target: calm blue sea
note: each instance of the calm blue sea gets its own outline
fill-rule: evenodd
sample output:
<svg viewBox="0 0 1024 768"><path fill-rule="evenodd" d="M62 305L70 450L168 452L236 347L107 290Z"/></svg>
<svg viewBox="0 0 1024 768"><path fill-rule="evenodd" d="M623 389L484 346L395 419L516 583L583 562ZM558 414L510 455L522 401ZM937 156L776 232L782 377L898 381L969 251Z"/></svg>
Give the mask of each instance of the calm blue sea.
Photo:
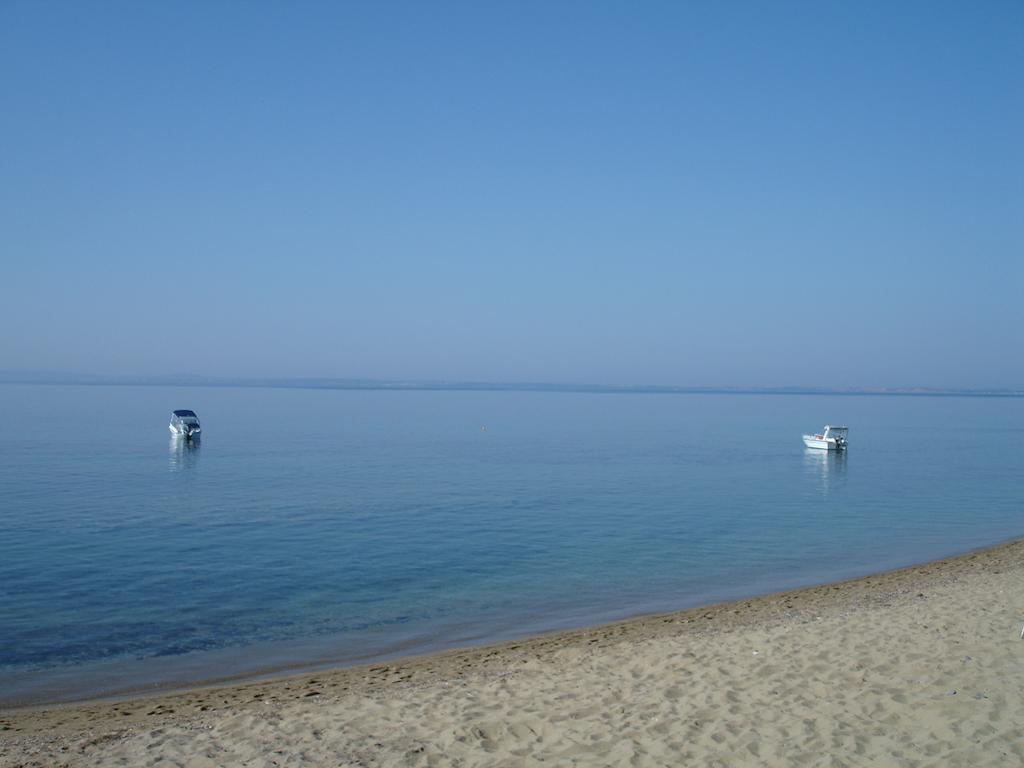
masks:
<svg viewBox="0 0 1024 768"><path fill-rule="evenodd" d="M0 703L59 700L208 679L353 662L485 642L844 578L945 556L1024 535L1024 400L1011 398L327 390L108 386L1 385L0 395ZM799 436L828 422L851 425L847 455L807 451ZM203 421L203 441L195 448L170 439L166 422L173 408L194 408Z"/></svg>

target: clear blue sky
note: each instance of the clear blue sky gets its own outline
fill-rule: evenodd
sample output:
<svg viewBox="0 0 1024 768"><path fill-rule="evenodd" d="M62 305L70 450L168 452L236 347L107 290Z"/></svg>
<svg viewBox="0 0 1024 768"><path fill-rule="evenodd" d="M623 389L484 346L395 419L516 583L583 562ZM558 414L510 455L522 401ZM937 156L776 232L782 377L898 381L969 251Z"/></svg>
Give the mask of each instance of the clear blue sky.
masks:
<svg viewBox="0 0 1024 768"><path fill-rule="evenodd" d="M573 382L613 384L1022 387L1024 367L1024 2L706 3L666 2L202 2L0 2L0 368L123 373Z"/></svg>

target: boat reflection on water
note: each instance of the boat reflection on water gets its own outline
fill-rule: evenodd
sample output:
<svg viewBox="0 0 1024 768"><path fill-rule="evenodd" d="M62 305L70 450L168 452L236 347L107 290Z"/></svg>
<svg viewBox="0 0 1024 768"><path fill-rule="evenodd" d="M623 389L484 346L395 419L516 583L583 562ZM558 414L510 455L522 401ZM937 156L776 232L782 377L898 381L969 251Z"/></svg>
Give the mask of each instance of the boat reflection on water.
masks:
<svg viewBox="0 0 1024 768"><path fill-rule="evenodd" d="M189 470L197 464L199 459L201 442L194 440L185 440L178 437L171 437L169 443L169 470L173 472Z"/></svg>
<svg viewBox="0 0 1024 768"><path fill-rule="evenodd" d="M828 451L810 448L804 448L804 466L818 481L818 488L823 496L827 495L837 483L842 483L845 479L847 464L847 451Z"/></svg>

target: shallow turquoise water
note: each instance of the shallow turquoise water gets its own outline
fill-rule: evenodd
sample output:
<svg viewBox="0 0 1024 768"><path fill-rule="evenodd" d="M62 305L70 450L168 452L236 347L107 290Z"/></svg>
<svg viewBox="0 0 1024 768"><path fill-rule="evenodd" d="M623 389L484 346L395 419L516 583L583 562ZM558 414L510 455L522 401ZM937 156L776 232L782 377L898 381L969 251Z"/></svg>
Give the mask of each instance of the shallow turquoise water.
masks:
<svg viewBox="0 0 1024 768"><path fill-rule="evenodd" d="M320 663L341 663L498 639L833 580L952 554L1024 534L1024 400L1005 398L387 391L3 385L0 396L0 703L46 700ZM850 451L840 455L805 450L799 436L828 422L850 424ZM203 422L203 442L194 449L171 440L165 425L172 408L195 408Z"/></svg>

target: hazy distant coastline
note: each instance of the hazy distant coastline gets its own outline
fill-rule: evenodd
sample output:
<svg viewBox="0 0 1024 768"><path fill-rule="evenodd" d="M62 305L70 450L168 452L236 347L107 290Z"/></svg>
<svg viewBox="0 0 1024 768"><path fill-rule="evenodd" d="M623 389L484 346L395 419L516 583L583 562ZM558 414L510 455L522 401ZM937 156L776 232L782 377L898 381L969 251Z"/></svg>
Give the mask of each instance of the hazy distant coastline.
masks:
<svg viewBox="0 0 1024 768"><path fill-rule="evenodd" d="M0 384L125 385L146 386L217 387L285 388L355 390L515 391L656 394L702 394L862 395L943 396L978 397L1024 397L1024 389L973 389L914 387L837 387L793 386L771 387L635 385L606 385L579 383L562 384L539 382L487 382L431 380L387 380L344 378L302 378L220 377L173 374L154 376L85 374L61 372L0 370Z"/></svg>

